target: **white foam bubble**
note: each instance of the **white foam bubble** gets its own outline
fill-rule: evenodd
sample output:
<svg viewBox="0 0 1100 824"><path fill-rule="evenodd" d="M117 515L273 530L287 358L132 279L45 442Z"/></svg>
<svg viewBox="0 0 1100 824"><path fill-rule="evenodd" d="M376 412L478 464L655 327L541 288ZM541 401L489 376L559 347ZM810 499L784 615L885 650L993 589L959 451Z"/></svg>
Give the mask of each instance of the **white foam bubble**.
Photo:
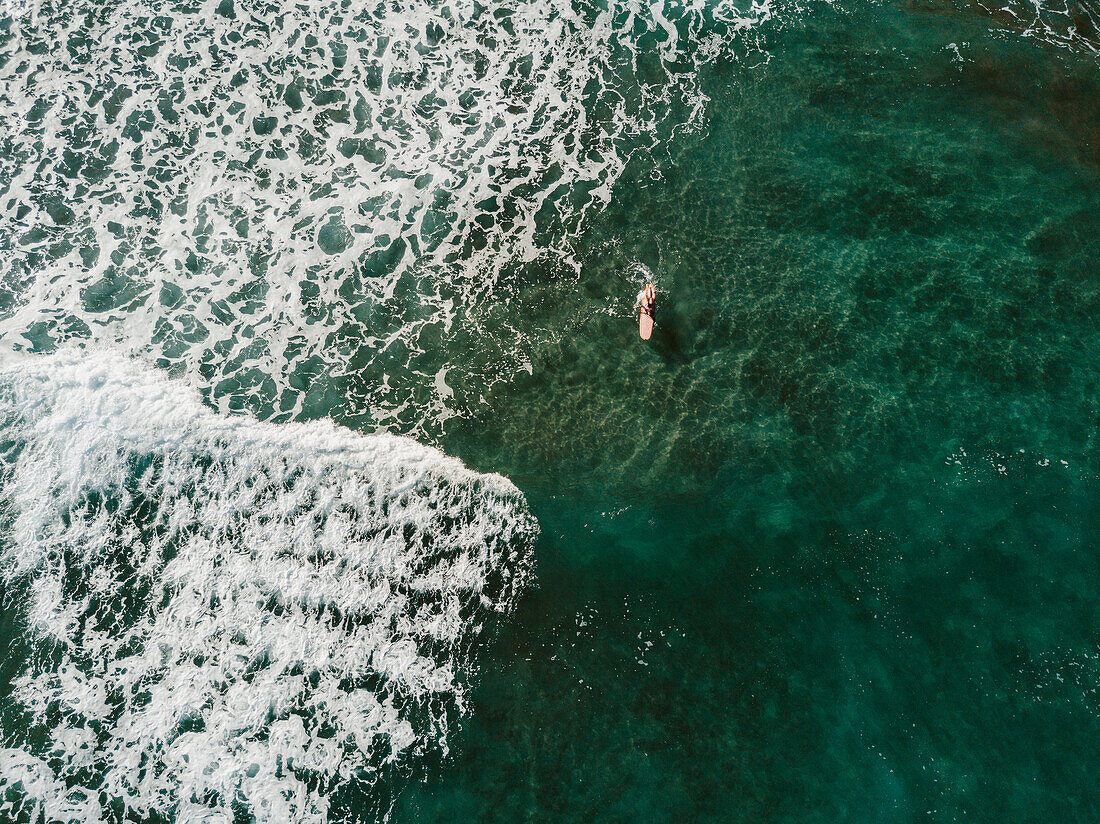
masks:
<svg viewBox="0 0 1100 824"><path fill-rule="evenodd" d="M502 477L472 473L457 461L407 439L383 435L361 437L327 423L274 425L217 413L202 405L196 391L115 355L63 352L0 369L0 441L9 445L0 464L6 539L0 569L9 588L25 593L24 613L38 649L15 681L14 695L31 720L28 742L45 730L49 743L0 751L0 803L38 805L50 820L100 821L100 797L139 816L170 815L179 820L233 821L235 808L269 822L325 821L330 791L348 781L365 781L399 756L446 746L448 727L463 709L470 642L488 615L509 610L529 577L535 525L518 490Z"/></svg>
<svg viewBox="0 0 1100 824"><path fill-rule="evenodd" d="M604 205L631 155L699 122L704 102L697 80L697 65L725 53L773 14L772 3L510 0L490 4L428 0L275 4L263 0L77 1L13 19L11 37L0 43L0 129L9 140L0 156L0 244L13 251L0 264L0 346L47 351L63 341L90 339L158 357L184 369L224 407L247 405L265 416L295 416L317 383L338 385L343 412L399 422L407 432L475 404L486 383L507 378L528 360L519 342L478 334L478 306L508 264L542 257L573 270L572 245L587 216ZM433 379L440 369L479 370L471 395L436 396ZM485 349L478 359L449 357L439 344L462 335L467 348Z"/></svg>
<svg viewBox="0 0 1100 824"><path fill-rule="evenodd" d="M999 0L987 3L979 0L978 6L986 11L999 25L1001 31L1037 40L1050 45L1083 54L1100 55L1100 10L1093 4L1071 0Z"/></svg>

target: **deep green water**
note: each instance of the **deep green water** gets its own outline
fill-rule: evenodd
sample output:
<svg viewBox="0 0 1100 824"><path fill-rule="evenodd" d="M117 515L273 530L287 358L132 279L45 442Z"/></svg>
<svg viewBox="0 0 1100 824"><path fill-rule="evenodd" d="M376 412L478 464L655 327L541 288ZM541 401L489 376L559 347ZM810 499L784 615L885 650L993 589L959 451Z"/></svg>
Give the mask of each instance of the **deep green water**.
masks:
<svg viewBox="0 0 1100 824"><path fill-rule="evenodd" d="M169 136L122 176L132 144L97 140L83 109L118 113L130 92L90 87L69 112L34 102L23 150L52 158L26 189L53 221L23 232L30 206L3 204L4 237L19 238L0 296L5 347L43 352L118 324L117 341L198 383L212 404L274 420L329 418L365 433L383 427L431 441L475 470L504 474L521 489L540 525L536 585L476 651L470 712L448 739L449 753L410 756L377 783L336 793L333 819L404 822L701 823L718 822L1100 822L1100 89L1096 6L1072 5L1078 32L1068 45L1027 35L1028 24L970 3L858 3L785 10L757 28L763 47L735 47L698 69L708 104L695 130L671 133L685 103L680 89L644 135L609 138L592 152L637 149L600 213L578 207L577 276L553 256L503 268L494 286L475 289L436 260L401 275L384 301L370 281L403 255L403 238L384 250L359 178L333 173L321 149L328 130L352 124L364 145L372 135L341 74L347 51L280 41L267 75L219 29L221 57L198 30L173 72L203 67L228 82L200 94L182 81L160 97L132 82L149 106L125 126L134 146L150 128ZM8 683L35 653L17 602L0 614L4 745L21 737ZM117 203L112 186L135 186L132 235L115 212L60 208L50 186L87 181L88 203ZM659 283L658 327L649 345L638 341L632 307L642 265ZM275 122L221 119L214 102L252 84ZM111 34L152 58L169 24L145 17ZM292 207L256 205L284 164L305 181ZM76 258L88 269L114 262L68 295L52 263ZM593 142L617 97L583 93ZM474 229L458 236L463 255L510 239ZM592 84L629 75L621 42ZM257 28L286 31L277 7L256 2ZM368 256L340 258L355 233L379 244ZM209 14L228 30L247 17L230 3ZM44 60L53 30L46 26L26 52ZM513 219L524 188L484 222ZM66 41L78 70L90 45L80 35ZM291 342L268 361L264 345L287 328ZM213 170L173 189L173 179L204 163ZM627 78L624 106L650 113ZM99 777L77 765L66 779L94 786ZM648 71L656 33L636 39ZM449 299L461 306L445 323L431 313ZM22 301L46 307L21 329ZM544 220L537 241L574 224ZM408 126L385 120L399 149ZM603 5L578 2L588 23ZM266 82L286 68L289 87Z"/></svg>
<svg viewBox="0 0 1100 824"><path fill-rule="evenodd" d="M449 422L441 444L476 468L504 472L524 490L541 525L537 587L484 660L471 716L444 763L396 797L393 821L685 822L1100 821L1100 589L1098 409L1100 278L1100 74L1095 59L989 31L986 15L890 4L822 12L769 38L767 65L718 64L703 79L710 100L704 133L679 138L657 168L638 160L616 188L614 202L586 233L580 281L559 284L528 270L522 323L564 330L559 340L538 350L530 377L494 388L482 415ZM639 343L628 311L634 288L619 276L637 258L658 274L660 324L652 346Z"/></svg>

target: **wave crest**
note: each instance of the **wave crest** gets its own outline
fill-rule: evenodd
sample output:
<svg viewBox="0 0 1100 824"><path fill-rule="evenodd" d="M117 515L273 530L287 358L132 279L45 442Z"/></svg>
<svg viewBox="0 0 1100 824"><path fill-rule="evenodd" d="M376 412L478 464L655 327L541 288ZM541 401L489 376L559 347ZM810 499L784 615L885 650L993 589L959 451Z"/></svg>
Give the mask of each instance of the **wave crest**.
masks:
<svg viewBox="0 0 1100 824"><path fill-rule="evenodd" d="M325 821L330 791L349 780L365 781L400 756L445 746L449 724L464 708L464 681L474 639L489 614L508 611L530 577L532 545L537 529L518 490L500 476L475 474L437 451L391 435L362 437L323 423L275 425L219 415L201 405L195 392L120 358L63 353L0 372L5 544L0 560L5 582L25 593L25 614L36 646L13 692L30 721L27 742L44 737L47 744L0 751L0 805L18 788L21 805L40 804L48 819L112 820L99 801L104 796L114 811L231 821L241 809L260 821Z"/></svg>
<svg viewBox="0 0 1100 824"><path fill-rule="evenodd" d="M440 343L464 334L463 345L502 338L478 333L478 307L508 265L540 259L575 269L572 247L585 217L604 205L632 154L663 144L676 130L698 126L704 102L696 69L748 41L773 12L772 3L509 0L491 4L410 0L396 2L272 4L263 0L176 0L154 7L144 0L43 2L0 41L0 133L0 242L15 253L0 262L0 340L15 348L46 352L67 341L92 339L158 357L187 370L224 410L246 405L266 420L330 403L313 384L326 384L344 413L399 420L406 432L478 398L436 393L432 378L440 369L469 370L471 360L439 360ZM480 387L521 367L525 356L512 345L486 353L477 366Z"/></svg>

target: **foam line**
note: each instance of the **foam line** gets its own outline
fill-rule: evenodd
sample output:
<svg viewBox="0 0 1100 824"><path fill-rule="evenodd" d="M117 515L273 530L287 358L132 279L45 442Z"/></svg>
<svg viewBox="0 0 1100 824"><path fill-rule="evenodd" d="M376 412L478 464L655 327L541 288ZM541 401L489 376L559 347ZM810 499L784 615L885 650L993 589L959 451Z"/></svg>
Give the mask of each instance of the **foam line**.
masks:
<svg viewBox="0 0 1100 824"><path fill-rule="evenodd" d="M250 0L174 0L152 5L145 0L34 3L34 12L13 18L10 37L0 40L0 112L0 245L14 252L0 260L0 346L46 352L73 339L123 347L186 370L224 409L246 403L264 417L294 418L302 409L310 375L352 380L368 368L376 378L359 396L343 392L344 413L396 419L408 433L477 403L478 394L439 392L432 378L444 367L461 373L471 361L438 362L439 343L464 334L490 348L495 337L478 335L479 306L508 265L541 258L559 262L564 277L579 266L571 251L587 216L604 207L630 156L659 144L676 129L698 126L703 104L697 67L732 51L773 15L772 5L631 0L502 0L490 4L410 0L348 4L335 0L287 4ZM476 386L511 377L528 358L501 343L477 362Z"/></svg>
<svg viewBox="0 0 1100 824"><path fill-rule="evenodd" d="M15 804L44 811L48 820L101 821L100 796L140 817L156 814L188 820L229 821L242 807L261 822L325 822L330 791L346 781L371 781L379 768L403 756L446 746L448 729L463 708L472 641L489 615L508 611L529 579L536 526L519 491L503 477L473 473L452 458L402 437L357 435L327 423L274 425L205 408L194 390L116 355L63 352L0 369L0 438L9 446L0 465L7 538L0 559L5 584L26 594L23 609L37 649L15 681L15 697L33 721L25 741L47 738L45 748L27 743L0 752L0 818Z"/></svg>

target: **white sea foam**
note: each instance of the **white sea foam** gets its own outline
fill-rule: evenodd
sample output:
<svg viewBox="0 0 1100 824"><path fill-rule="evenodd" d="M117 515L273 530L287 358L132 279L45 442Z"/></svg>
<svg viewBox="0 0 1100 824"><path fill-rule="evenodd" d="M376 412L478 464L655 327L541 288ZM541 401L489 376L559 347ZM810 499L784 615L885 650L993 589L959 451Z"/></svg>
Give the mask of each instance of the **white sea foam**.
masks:
<svg viewBox="0 0 1100 824"><path fill-rule="evenodd" d="M508 264L543 257L571 269L573 242L588 214L605 204L630 155L698 123L705 100L698 87L697 67L743 44L773 12L772 2L505 0L489 4L448 0L323 1L285 4L250 0L121 0L36 3L36 13L16 17L0 46L0 246L13 252L0 260L0 346L45 351L67 340L97 340L183 367L220 407L248 405L265 416L294 417L314 384L334 385L344 412L397 421L405 432L476 402L485 384L520 369L527 359L506 336L479 335L477 306ZM439 393L433 377L444 367L457 375L477 368L477 390ZM439 351L460 334L465 358ZM476 346L489 349L477 360L467 355Z"/></svg>
<svg viewBox="0 0 1100 824"><path fill-rule="evenodd" d="M231 821L243 809L262 822L326 821L330 791L347 781L368 781L396 758L446 746L448 726L462 710L472 639L493 611L507 611L529 577L535 525L517 488L500 476L475 474L437 451L396 436L359 436L325 423L275 425L217 413L201 404L197 392L117 356L62 352L0 370L0 463L5 540L0 565L8 592L17 592L34 648L15 684L14 696L29 718L25 743L0 751L0 820L38 809L48 821L112 821L122 808L141 818L156 814L182 821Z"/></svg>
<svg viewBox="0 0 1100 824"><path fill-rule="evenodd" d="M1005 31L1072 51L1100 56L1100 9L1093 3L1076 0L997 0L993 2L978 1L978 6L990 14Z"/></svg>

